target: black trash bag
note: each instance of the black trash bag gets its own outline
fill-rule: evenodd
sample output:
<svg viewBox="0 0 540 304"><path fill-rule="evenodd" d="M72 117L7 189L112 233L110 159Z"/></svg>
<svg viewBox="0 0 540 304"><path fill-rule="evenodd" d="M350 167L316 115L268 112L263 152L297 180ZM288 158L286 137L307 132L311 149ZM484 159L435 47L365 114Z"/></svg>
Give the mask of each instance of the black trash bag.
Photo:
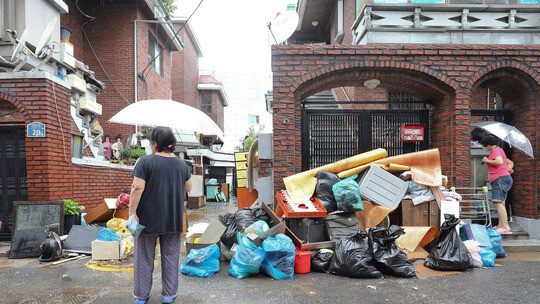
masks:
<svg viewBox="0 0 540 304"><path fill-rule="evenodd" d="M445 214L445 221L441 226L440 233L438 237L436 246L425 260L424 265L429 268L437 270L452 270L461 271L471 269L473 268L473 259L469 251L457 233L455 227L459 224L460 220L451 214Z"/></svg>
<svg viewBox="0 0 540 304"><path fill-rule="evenodd" d="M226 230L222 235L220 239L222 243L223 244L229 249L233 246L236 241L237 243L237 234L238 230L234 220L235 216L233 213L229 213L221 215L220 216L219 214L218 219L225 227L226 225Z"/></svg>
<svg viewBox="0 0 540 304"><path fill-rule="evenodd" d="M327 171L319 171L316 176L317 180L317 184L315 190L314 195L319 201L322 205L327 211L329 213L333 212L337 210L337 204L332 190L332 186L341 180L338 175Z"/></svg>
<svg viewBox="0 0 540 304"><path fill-rule="evenodd" d="M341 238L337 243L335 247L335 253L331 261L329 271L333 274L359 278L383 278L383 274L373 266L373 255L368 245L365 240L367 235L361 230L354 234Z"/></svg>
<svg viewBox="0 0 540 304"><path fill-rule="evenodd" d="M395 240L405 233L402 228L392 224L388 229L381 227L374 227L369 230L368 235L368 243L373 254L375 267L384 274L387 274L405 278L416 277L414 265L409 261L406 254L401 250L398 247Z"/></svg>
<svg viewBox="0 0 540 304"><path fill-rule="evenodd" d="M261 207L257 207L252 209L252 213L256 218L258 220L262 220L266 222L270 227L271 220L267 213ZM276 224L280 224L278 223L273 223Z"/></svg>
<svg viewBox="0 0 540 304"><path fill-rule="evenodd" d="M239 231L243 231L258 219L253 215L253 212L251 208L246 207L236 211L234 215L235 215L234 219L236 226L239 230Z"/></svg>
<svg viewBox="0 0 540 304"><path fill-rule="evenodd" d="M329 269L330 263L334 254L331 250L325 250L323 249L313 256L311 260L311 270L320 272L324 272L328 273Z"/></svg>
<svg viewBox="0 0 540 304"><path fill-rule="evenodd" d="M330 214L324 219L326 224L329 238L333 241L337 241L343 237L350 235L355 234L362 229L354 212L341 212L337 213Z"/></svg>
<svg viewBox="0 0 540 304"><path fill-rule="evenodd" d="M262 208L255 208L251 209L246 207L239 210L234 213L229 213L222 215L218 216L218 220L227 228L223 235L221 236L220 240L227 248L231 248L237 242L237 233L242 232L248 227L255 222L259 220L262 220L269 224L270 218Z"/></svg>

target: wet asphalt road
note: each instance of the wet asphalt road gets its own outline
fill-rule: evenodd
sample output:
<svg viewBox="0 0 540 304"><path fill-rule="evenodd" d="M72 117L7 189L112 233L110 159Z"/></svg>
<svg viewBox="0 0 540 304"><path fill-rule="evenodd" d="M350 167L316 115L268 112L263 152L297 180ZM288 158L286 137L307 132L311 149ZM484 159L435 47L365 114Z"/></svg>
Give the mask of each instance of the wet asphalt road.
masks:
<svg viewBox="0 0 540 304"><path fill-rule="evenodd" d="M488 268L478 268L465 273L421 279L416 278L408 279L389 277L382 279L357 279L319 273L295 274L294 279L287 281L278 281L261 274L241 280L228 275L228 262L222 262L220 271L210 278L200 278L180 275L179 297L175 303L356 303L540 303L540 253L513 253L508 258L495 260L502 267ZM37 268L40 264L37 259L10 260L6 258L0 258L0 303L133 303L132 292L133 272L129 270L113 271L94 270L85 266L89 258L44 268ZM235 209L215 207L190 213L191 224L215 217L220 213ZM161 303L160 267L158 263L154 272L154 285L151 298L148 303ZM119 269L130 269L127 263Z"/></svg>

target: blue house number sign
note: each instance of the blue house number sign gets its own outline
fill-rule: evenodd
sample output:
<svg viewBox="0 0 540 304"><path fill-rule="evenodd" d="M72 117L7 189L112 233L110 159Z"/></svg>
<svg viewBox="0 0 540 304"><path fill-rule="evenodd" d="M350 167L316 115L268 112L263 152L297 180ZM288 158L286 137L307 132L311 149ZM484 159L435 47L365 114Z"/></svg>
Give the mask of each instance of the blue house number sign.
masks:
<svg viewBox="0 0 540 304"><path fill-rule="evenodd" d="M32 137L45 137L46 135L46 129L45 124L38 122L34 122L27 125L27 137L31 138Z"/></svg>

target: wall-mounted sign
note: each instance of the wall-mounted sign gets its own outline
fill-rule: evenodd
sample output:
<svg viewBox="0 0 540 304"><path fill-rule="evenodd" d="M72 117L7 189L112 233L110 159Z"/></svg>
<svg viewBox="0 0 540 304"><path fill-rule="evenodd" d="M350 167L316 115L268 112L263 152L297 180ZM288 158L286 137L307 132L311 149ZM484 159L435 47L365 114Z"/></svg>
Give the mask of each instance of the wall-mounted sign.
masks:
<svg viewBox="0 0 540 304"><path fill-rule="evenodd" d="M402 141L423 141L424 139L424 132L425 124L402 124L401 126L400 135Z"/></svg>
<svg viewBox="0 0 540 304"><path fill-rule="evenodd" d="M38 122L34 122L27 125L27 137L46 137L46 129L45 124Z"/></svg>

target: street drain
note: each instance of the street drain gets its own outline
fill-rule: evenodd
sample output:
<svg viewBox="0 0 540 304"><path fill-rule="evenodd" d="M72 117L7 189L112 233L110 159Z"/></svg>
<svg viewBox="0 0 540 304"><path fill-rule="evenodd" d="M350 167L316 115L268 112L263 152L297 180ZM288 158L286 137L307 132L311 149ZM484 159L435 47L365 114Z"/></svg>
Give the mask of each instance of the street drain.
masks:
<svg viewBox="0 0 540 304"><path fill-rule="evenodd" d="M19 302L19 304L86 304L95 303L99 297L99 293L95 290L79 288L70 288L57 293L53 293L42 296L38 298L26 300Z"/></svg>

